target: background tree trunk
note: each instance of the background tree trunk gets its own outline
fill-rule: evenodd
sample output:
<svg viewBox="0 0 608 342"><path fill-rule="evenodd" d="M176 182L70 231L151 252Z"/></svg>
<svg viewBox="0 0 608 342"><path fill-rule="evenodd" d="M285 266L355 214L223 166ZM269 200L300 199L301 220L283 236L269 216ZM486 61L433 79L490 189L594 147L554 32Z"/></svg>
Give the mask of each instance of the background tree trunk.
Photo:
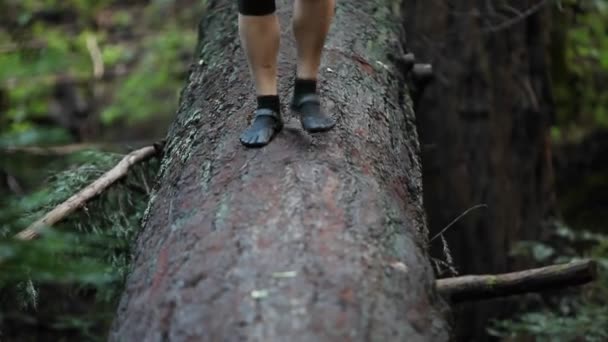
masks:
<svg viewBox="0 0 608 342"><path fill-rule="evenodd" d="M247 150L237 140L254 106L253 88L237 38L235 1L211 1L201 28L200 60L194 66L182 97L178 115L170 130L157 187L146 215L145 226L135 245L134 269L129 277L110 339L116 341L219 341L247 339L257 341L333 341L337 340L378 341L447 341L447 326L441 314L442 305L433 288L433 274L425 251L427 234L422 206L421 170L413 112L405 90L402 73L386 58L387 53L402 54L399 32L400 1L339 1L337 14L323 60L320 87L326 107L339 120L336 131L312 137L302 132L294 118L272 144L261 150ZM290 26L291 1L278 1L283 33L280 66L282 100L289 102L293 80L295 51Z"/></svg>
<svg viewBox="0 0 608 342"><path fill-rule="evenodd" d="M405 22L409 47L419 58L434 65L436 78L417 102L416 110L423 152L425 203L432 233L439 231L466 209L483 202L489 208L473 212L453 226L446 235L457 267L464 274L499 273L520 268L522 264L508 255L516 241L538 238L543 224L554 209L549 128L553 107L548 72L549 1L511 0L501 4L491 1L475 1L455 0L448 3L443 1L406 1ZM487 321L509 311L509 305L493 303L464 305L455 313L458 337L464 341L484 340Z"/></svg>

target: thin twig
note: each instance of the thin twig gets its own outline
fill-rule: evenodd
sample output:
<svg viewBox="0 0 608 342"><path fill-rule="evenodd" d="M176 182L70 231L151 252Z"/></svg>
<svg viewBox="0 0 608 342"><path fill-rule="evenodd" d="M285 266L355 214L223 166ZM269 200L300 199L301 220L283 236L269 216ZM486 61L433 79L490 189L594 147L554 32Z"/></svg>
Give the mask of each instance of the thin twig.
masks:
<svg viewBox="0 0 608 342"><path fill-rule="evenodd" d="M515 17L505 21L497 25L484 28L482 33L494 33L510 27L536 13L543 8L546 4L548 0L542 0L533 6L532 6L523 12L519 15Z"/></svg>
<svg viewBox="0 0 608 342"><path fill-rule="evenodd" d="M468 209L456 218L451 222L430 240L431 243L433 241L440 236L446 231L463 217L467 215L470 212L479 208L486 207L487 209L487 204L478 204Z"/></svg>
<svg viewBox="0 0 608 342"><path fill-rule="evenodd" d="M73 212L82 207L90 200L98 195L107 189L118 180L126 176L130 168L134 165L149 159L159 154L160 150L157 146L148 146L132 152L127 155L113 168L105 173L98 179L70 198L56 207L41 218L15 236L19 240L31 240L37 237L43 229L47 228L60 221Z"/></svg>

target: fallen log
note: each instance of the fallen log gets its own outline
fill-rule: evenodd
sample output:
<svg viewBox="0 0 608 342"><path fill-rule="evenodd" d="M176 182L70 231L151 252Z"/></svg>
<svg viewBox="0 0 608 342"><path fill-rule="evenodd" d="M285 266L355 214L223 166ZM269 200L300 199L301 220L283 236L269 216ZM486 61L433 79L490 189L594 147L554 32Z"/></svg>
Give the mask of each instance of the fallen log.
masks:
<svg viewBox="0 0 608 342"><path fill-rule="evenodd" d="M334 131L314 136L303 133L297 120L287 115L286 127L270 145L260 150L245 149L237 140L254 106L253 86L238 39L235 0L208 1L197 53L175 120L168 133L160 174L145 217L143 229L134 246L134 260L110 335L110 341L227 341L247 339L253 341L447 341L449 333L426 250L428 234L422 206L421 170L415 120L401 69L387 55L405 56L400 37L400 1L337 1L337 14L328 39L321 68L320 89L324 105L339 123ZM285 104L291 98L295 53L289 22L292 0L277 1L282 29L280 64L280 94Z"/></svg>

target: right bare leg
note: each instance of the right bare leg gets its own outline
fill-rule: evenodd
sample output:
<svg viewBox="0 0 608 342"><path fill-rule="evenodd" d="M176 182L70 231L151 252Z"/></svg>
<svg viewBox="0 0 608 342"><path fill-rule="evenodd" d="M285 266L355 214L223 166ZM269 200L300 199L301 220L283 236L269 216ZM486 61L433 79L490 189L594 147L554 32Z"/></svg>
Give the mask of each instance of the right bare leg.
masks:
<svg viewBox="0 0 608 342"><path fill-rule="evenodd" d="M282 127L282 122L280 114L280 103L277 88L277 60L280 38L280 28L278 18L275 12L275 5L274 0L239 0L239 14L238 21L240 38L247 57L250 72L254 80L258 105L254 115L254 119L250 126L241 136L240 140L244 145L252 147L260 147L266 145Z"/></svg>

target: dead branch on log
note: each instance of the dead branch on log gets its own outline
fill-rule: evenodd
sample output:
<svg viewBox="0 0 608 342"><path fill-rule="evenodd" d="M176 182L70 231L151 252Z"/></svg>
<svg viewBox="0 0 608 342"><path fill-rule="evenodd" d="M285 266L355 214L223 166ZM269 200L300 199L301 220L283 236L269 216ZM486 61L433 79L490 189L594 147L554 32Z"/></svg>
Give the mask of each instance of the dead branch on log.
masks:
<svg viewBox="0 0 608 342"><path fill-rule="evenodd" d="M434 78L434 73L432 65L428 64L417 63L413 65L411 72L413 79L420 87L424 87Z"/></svg>
<svg viewBox="0 0 608 342"><path fill-rule="evenodd" d="M543 291L584 284L593 281L597 276L597 263L592 260L582 260L559 265L555 265L522 271L496 275L473 275L442 279L436 280L436 287L439 293L454 303L466 301L473 301L508 296L518 294Z"/></svg>
<svg viewBox="0 0 608 342"><path fill-rule="evenodd" d="M134 151L128 154L113 168L105 173L98 179L70 198L46 214L41 218L15 236L19 240L31 240L39 236L41 230L58 222L74 211L83 206L90 200L104 191L117 181L127 175L130 168L136 164L147 160L159 154L162 149L162 144L155 145L142 148Z"/></svg>
<svg viewBox="0 0 608 342"><path fill-rule="evenodd" d="M397 56L393 53L389 53L388 55L389 59L395 63L400 69L400 71L406 74L410 72L416 62L416 58L414 54L412 53L408 53L404 55Z"/></svg>

